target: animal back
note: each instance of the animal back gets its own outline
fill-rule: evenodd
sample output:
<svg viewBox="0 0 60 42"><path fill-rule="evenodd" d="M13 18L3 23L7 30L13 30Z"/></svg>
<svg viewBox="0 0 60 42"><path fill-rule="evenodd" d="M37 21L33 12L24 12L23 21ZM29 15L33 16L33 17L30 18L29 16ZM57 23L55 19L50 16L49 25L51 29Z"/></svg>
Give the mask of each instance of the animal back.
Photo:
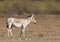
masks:
<svg viewBox="0 0 60 42"><path fill-rule="evenodd" d="M21 23L22 21L19 19L15 19L13 20L17 23Z"/></svg>

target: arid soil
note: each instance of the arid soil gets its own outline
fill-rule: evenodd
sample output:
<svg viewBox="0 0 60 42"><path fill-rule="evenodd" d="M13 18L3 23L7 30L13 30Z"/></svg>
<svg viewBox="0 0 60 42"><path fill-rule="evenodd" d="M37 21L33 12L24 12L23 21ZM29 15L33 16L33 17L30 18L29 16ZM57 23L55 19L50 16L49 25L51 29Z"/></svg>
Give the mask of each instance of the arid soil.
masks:
<svg viewBox="0 0 60 42"><path fill-rule="evenodd" d="M35 24L34 23L29 24L26 28L26 31L25 31L26 34L25 33L27 40L22 40L21 38L18 37L20 36L20 31L22 30L20 28L17 28L13 26L12 28L12 32L14 36L14 38L11 37L8 37L7 33L6 20L7 18L3 16L0 17L0 42L60 42L60 15L35 15L35 17L37 21L37 23ZM21 17L21 18L24 18L25 16L22 15L20 16L17 15L17 16L15 16L17 18L17 17L20 18ZM13 16L12 16L13 17ZM26 17L27 17L27 16Z"/></svg>

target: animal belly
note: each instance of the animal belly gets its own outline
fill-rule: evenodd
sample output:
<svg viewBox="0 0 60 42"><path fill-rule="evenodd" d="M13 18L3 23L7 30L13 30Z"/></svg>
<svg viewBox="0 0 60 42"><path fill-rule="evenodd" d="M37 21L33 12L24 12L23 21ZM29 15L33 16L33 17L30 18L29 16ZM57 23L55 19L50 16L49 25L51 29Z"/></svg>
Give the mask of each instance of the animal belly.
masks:
<svg viewBox="0 0 60 42"><path fill-rule="evenodd" d="M14 23L12 24L16 27L21 27L22 25L22 23L17 24L19 23Z"/></svg>

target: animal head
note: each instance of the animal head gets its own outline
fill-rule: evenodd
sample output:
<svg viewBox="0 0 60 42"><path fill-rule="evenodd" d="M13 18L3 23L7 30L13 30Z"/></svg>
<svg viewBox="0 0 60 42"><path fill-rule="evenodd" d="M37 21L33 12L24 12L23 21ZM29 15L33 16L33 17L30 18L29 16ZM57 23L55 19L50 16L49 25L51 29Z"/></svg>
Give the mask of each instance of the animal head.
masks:
<svg viewBox="0 0 60 42"><path fill-rule="evenodd" d="M36 23L36 18L35 20L34 14L32 14L31 19L32 22Z"/></svg>

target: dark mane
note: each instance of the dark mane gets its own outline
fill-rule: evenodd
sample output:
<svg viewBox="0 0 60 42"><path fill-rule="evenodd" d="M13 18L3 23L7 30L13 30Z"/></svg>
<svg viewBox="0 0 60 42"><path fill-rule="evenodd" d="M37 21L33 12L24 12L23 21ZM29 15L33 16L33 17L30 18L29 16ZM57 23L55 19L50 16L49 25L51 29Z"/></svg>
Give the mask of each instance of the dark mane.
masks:
<svg viewBox="0 0 60 42"><path fill-rule="evenodd" d="M31 16L30 14L27 18L31 17Z"/></svg>

